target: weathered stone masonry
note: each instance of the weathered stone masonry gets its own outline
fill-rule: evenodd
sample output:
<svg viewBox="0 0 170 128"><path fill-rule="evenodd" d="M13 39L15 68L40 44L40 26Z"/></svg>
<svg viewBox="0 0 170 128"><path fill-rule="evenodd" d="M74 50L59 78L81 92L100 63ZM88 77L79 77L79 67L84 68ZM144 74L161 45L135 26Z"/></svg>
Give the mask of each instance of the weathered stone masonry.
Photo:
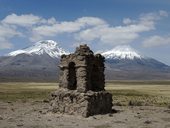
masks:
<svg viewBox="0 0 170 128"><path fill-rule="evenodd" d="M62 55L61 57L61 61L59 66L60 68L60 76L59 89L52 93L52 97L51 104L53 112L65 113L70 114L81 115L85 117L86 117L97 114L102 114L111 112L112 108L112 95L104 90L105 83L104 68L104 57L99 54L94 55L93 53L87 45L80 45L80 47L76 48L76 49L75 53L67 55Z"/></svg>

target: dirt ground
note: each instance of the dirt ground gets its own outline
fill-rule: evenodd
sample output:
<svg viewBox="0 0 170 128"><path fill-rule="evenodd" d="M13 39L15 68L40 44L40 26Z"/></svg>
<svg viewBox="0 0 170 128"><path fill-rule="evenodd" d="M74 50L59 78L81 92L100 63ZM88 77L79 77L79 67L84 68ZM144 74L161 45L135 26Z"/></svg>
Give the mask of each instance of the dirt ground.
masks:
<svg viewBox="0 0 170 128"><path fill-rule="evenodd" d="M41 101L37 101L21 102L22 101L10 102L0 101L0 128L170 128L170 109L166 107L143 106L114 106L114 109L117 110L117 113L102 115L90 116L92 117L85 118L78 116L68 115L58 114L54 114L50 112L48 112L49 106L49 104Z"/></svg>

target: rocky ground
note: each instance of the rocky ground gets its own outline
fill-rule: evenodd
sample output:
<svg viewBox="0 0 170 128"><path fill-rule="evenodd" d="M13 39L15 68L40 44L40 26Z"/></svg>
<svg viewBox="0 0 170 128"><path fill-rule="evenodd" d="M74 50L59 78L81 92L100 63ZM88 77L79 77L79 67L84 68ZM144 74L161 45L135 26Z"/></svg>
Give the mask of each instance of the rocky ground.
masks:
<svg viewBox="0 0 170 128"><path fill-rule="evenodd" d="M46 103L39 101L35 101L23 102L19 101L15 102L4 102L0 101L0 128L170 128L170 109L165 107L143 106L138 106L134 107L130 106L114 106L114 109L117 110L117 113L108 114L104 115L98 115L87 118L85 118L78 116L68 115L58 114L54 114L48 111L49 107L48 103Z"/></svg>

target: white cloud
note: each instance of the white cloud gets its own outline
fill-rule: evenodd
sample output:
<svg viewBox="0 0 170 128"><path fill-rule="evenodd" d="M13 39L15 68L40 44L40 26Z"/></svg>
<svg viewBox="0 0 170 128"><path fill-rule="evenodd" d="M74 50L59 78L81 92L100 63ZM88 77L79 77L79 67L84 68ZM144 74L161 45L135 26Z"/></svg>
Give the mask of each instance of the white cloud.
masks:
<svg viewBox="0 0 170 128"><path fill-rule="evenodd" d="M49 36L56 36L57 34L68 33L74 33L79 31L83 29L87 29L88 27L92 27L105 24L107 23L103 20L99 18L95 17L83 17L81 18L76 19L78 20L72 21L55 22L52 24L47 24L45 25L43 24L33 28L32 30L33 36L31 38L32 41L36 41L38 39Z"/></svg>
<svg viewBox="0 0 170 128"><path fill-rule="evenodd" d="M163 37L161 36L156 35L149 37L149 38L144 40L143 42L143 46L146 47L153 47L163 45L170 44L170 36Z"/></svg>
<svg viewBox="0 0 170 128"><path fill-rule="evenodd" d="M137 32L138 31L140 31L141 30L135 27L137 26L135 26L131 25L133 26L129 26L123 27L122 26L114 27L104 26L96 27L92 29L87 29L83 31L82 31L77 35L75 35L78 40L92 41L96 39L97 39L103 43L106 44L114 45L121 44L125 44L130 42L135 39L139 36Z"/></svg>
<svg viewBox="0 0 170 128"><path fill-rule="evenodd" d="M23 35L19 32L17 32L16 28L13 26L6 25L0 24L0 49L8 49L12 47L12 44L8 41L15 36L21 36Z"/></svg>
<svg viewBox="0 0 170 128"><path fill-rule="evenodd" d="M4 38L1 38L0 36L0 49L9 49L13 47L13 45L9 42L7 42L9 41Z"/></svg>
<svg viewBox="0 0 170 128"><path fill-rule="evenodd" d="M139 38L141 33L149 31L154 30L156 25L156 21L168 16L168 12L161 10L160 12L154 13L143 14L139 16L138 20L134 20L129 18L125 18L123 21L124 25L117 26L113 26L108 23L104 20L100 18L96 17L82 17L77 19L73 21L57 21L54 17L50 18L45 18L31 14L26 14L22 15L12 14L7 16L3 19L0 22L0 37L1 45L2 43L1 48L9 48L13 45L11 44L10 43L10 39L17 37L17 36L26 38L31 41L34 42L44 39L59 36L62 34L69 35L76 42L88 42L88 43L92 42L96 40L102 44L106 44L111 46L119 44L125 44L133 42L135 39ZM7 42L5 47L4 43L1 42Z"/></svg>
<svg viewBox="0 0 170 128"><path fill-rule="evenodd" d="M129 18L124 18L123 21L123 23L127 25L127 24L131 24L133 21Z"/></svg>
<svg viewBox="0 0 170 128"><path fill-rule="evenodd" d="M52 24L50 25L57 23L56 19L53 17L52 18L45 20L42 21L47 22L47 24Z"/></svg>
<svg viewBox="0 0 170 128"><path fill-rule="evenodd" d="M159 13L162 17L163 16L168 17L168 12L164 11L165 10L160 10Z"/></svg>
<svg viewBox="0 0 170 128"><path fill-rule="evenodd" d="M89 41L98 40L104 44L112 45L125 44L132 42L140 36L140 33L150 31L155 29L155 27L156 21L161 19L163 17L168 15L165 15L166 12L157 12L159 13L154 13L142 14L139 18L139 20L132 20L128 18L124 19L123 22L126 25L122 26L115 26L103 25L97 26L80 31L79 33L75 35L75 37L77 40L84 41Z"/></svg>
<svg viewBox="0 0 170 128"><path fill-rule="evenodd" d="M23 27L29 26L40 23L41 22L43 22L43 18L42 20L39 16L36 16L31 14L21 15L17 15L13 13L14 14L9 15L2 20L2 23L11 24L21 26L25 26Z"/></svg>
<svg viewBox="0 0 170 128"><path fill-rule="evenodd" d="M100 25L107 24L105 21L99 18L95 17L81 17L83 18L79 18L75 21L78 23L82 23L83 25L96 26Z"/></svg>

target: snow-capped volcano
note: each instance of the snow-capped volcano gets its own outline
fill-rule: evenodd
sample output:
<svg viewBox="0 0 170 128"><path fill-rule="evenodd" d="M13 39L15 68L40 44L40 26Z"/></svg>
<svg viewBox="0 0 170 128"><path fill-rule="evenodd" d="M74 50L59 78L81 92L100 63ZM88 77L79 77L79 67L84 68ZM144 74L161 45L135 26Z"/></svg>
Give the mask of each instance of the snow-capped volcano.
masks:
<svg viewBox="0 0 170 128"><path fill-rule="evenodd" d="M46 40L44 41L40 41L36 43L32 46L24 49L15 51L8 54L8 56L4 56L0 57L0 81L27 81L31 82L36 81L42 82L42 81L46 82L51 81L57 81L59 77L59 66L58 68L60 56L63 54L68 54L63 49L59 47L58 43L51 40ZM109 51L102 53L103 56L105 56L105 75L107 80L166 80L170 80L170 67L152 58L144 57L137 52L129 46L118 46L113 49Z"/></svg>
<svg viewBox="0 0 170 128"><path fill-rule="evenodd" d="M139 53L129 46L127 45L123 45L121 46L117 46L111 50L104 52L101 54L107 59L129 59L131 60L135 58L139 59L143 58Z"/></svg>
<svg viewBox="0 0 170 128"><path fill-rule="evenodd" d="M152 58L143 56L141 55L135 50L129 46L122 45L124 46L118 46L109 51L102 53L106 60L105 63L106 71L105 69L106 74L106 78L110 79L121 80L150 80L157 79L155 80L162 79L166 79L170 77L170 67Z"/></svg>
<svg viewBox="0 0 170 128"><path fill-rule="evenodd" d="M21 54L26 54L33 55L35 54L40 55L45 54L45 53L54 58L58 58L59 57L63 54L68 54L68 52L67 52L60 47L59 48L58 43L52 40L42 40L44 41L40 41L34 44L34 45L20 50L14 51L8 54L10 56L15 56Z"/></svg>

